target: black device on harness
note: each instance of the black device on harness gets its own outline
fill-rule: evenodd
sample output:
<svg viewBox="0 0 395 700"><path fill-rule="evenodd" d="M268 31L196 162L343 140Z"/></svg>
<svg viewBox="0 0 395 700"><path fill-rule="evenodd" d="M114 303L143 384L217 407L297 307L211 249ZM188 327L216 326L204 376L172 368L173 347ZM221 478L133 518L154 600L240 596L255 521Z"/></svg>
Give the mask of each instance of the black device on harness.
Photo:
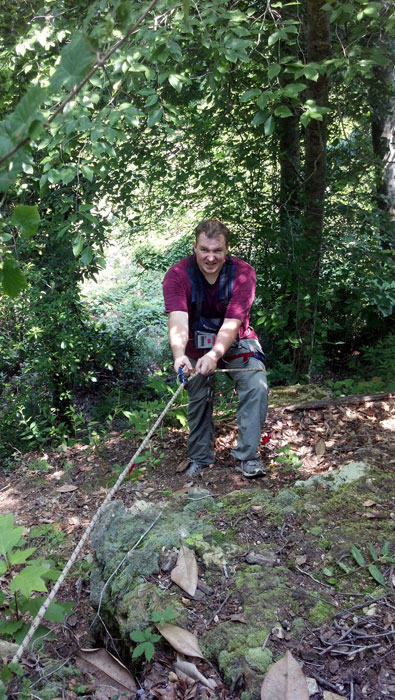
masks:
<svg viewBox="0 0 395 700"><path fill-rule="evenodd" d="M219 275L218 290L218 299L224 302L224 315L218 318L201 316L201 311L205 296L205 280L197 264L194 256L190 256L188 269L187 270L190 282L192 310L190 321L191 328L194 332L194 339L195 347L200 350L206 350L212 348L215 342L216 335L222 324L233 290L233 285L235 265L232 261L230 256L227 257Z"/></svg>

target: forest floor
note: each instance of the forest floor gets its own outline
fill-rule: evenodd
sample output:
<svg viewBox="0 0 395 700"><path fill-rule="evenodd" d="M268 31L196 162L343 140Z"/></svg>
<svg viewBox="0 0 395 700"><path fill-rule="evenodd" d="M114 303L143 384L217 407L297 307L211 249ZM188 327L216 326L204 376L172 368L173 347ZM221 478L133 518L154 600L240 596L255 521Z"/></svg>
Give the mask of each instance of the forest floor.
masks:
<svg viewBox="0 0 395 700"><path fill-rule="evenodd" d="M275 494L296 481L327 472L352 461L365 462L389 475L395 473L395 448L393 437L395 426L395 403L393 395L379 400L345 400L292 411L283 407L270 409L267 422L270 439L261 449L267 472L261 479L247 479L235 471L231 450L236 438L236 425L230 418L218 419L216 426L216 464L192 480L182 472L186 455L186 435L184 430L171 428L158 432L151 445L153 458L136 480L129 479L122 484L116 496L128 506L140 497L153 502L162 499L169 493L185 492L196 486L207 488L218 497L235 490L266 489ZM0 473L0 513L13 512L17 524L25 525L27 535L32 527L48 524L48 530L41 540L43 551L47 557L65 561L103 500L121 465L126 465L139 445L114 430L96 447L79 444L69 448L25 455L18 469L11 474ZM313 629L296 647L285 627L273 636L276 655L290 648L303 666L304 673L311 679L310 700L346 698L350 700L395 698L395 635L394 566L385 572L389 590L373 607L371 596L365 596L363 590L352 599L353 609L362 610L354 637L352 631L346 634L347 610L343 619L341 613L349 603L344 597L337 598L336 588L322 583L323 596L339 611L332 623ZM89 602L89 575L92 564L92 556L87 545L81 561L77 562L58 595L58 600L75 601L75 610L64 625L54 625L56 637L46 643L45 654L62 662L73 658L79 648L92 646L89 630L92 612ZM155 654L153 664L146 664L139 679L139 698L240 698L238 685L214 693L197 685L189 686L182 681L167 682L174 658L171 652L162 649ZM355 519L372 529L372 539L377 522L395 519L395 493L388 492L379 503L367 498L362 512L355 512ZM209 600L211 624L230 618L235 611L234 601L219 576L218 589ZM290 521L267 534L279 551L290 546L295 551L303 552L304 531L294 531ZM259 521L259 513L252 510L238 524L247 544L254 542L255 530L264 531L265 523ZM309 556L307 551L293 573L304 589L315 580L308 566ZM82 695L74 689L82 683L74 678L63 682L58 698L76 698ZM25 669L32 676L40 671L40 651L27 654ZM95 678L88 675L86 697L103 697L95 693ZM284 445L289 446L293 457L287 465L278 460ZM297 458L302 465L296 470L291 463ZM201 602L191 600L186 604L200 606ZM222 681L217 671L216 675L220 688Z"/></svg>

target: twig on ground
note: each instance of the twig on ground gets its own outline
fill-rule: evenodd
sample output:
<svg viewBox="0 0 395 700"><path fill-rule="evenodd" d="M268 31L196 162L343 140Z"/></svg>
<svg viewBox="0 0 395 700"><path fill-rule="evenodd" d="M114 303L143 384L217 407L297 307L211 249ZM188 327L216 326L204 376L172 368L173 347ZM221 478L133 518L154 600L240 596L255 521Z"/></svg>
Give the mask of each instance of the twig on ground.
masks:
<svg viewBox="0 0 395 700"><path fill-rule="evenodd" d="M320 656L322 656L329 652L331 649L339 644L359 625L359 621L352 626L353 627L348 628L338 640L320 652Z"/></svg>
<svg viewBox="0 0 395 700"><path fill-rule="evenodd" d="M209 626L214 620L216 616L220 613L222 609L228 601L232 594L233 593L228 593L224 600L222 602L219 607L214 614L206 624L206 629L208 628L208 624Z"/></svg>
<svg viewBox="0 0 395 700"><path fill-rule="evenodd" d="M337 694L339 694L339 688L335 685L328 681L324 678L317 674L313 671L310 668L308 671L309 675L313 677L320 685L329 690L331 690Z"/></svg>
<svg viewBox="0 0 395 700"><path fill-rule="evenodd" d="M315 582L321 585L328 587L332 589L332 588L333 587L328 584L317 579L307 572L298 566L294 567L301 573L307 576Z"/></svg>

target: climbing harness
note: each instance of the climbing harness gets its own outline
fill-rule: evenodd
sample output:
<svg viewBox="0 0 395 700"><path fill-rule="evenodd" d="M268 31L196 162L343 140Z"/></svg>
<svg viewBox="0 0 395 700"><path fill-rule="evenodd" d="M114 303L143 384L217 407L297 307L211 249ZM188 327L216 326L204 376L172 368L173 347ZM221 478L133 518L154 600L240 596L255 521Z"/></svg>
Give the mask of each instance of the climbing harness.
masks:
<svg viewBox="0 0 395 700"><path fill-rule="evenodd" d="M213 347L218 332L221 326L230 300L233 292L233 283L235 270L235 266L230 256L228 256L220 272L218 283L218 300L224 302L224 309L223 316L219 317L204 317L201 313L202 307L205 297L205 281L196 261L195 256L190 256L187 270L190 283L192 308L190 316L190 325L194 335L193 337L195 348L199 350L207 350Z"/></svg>

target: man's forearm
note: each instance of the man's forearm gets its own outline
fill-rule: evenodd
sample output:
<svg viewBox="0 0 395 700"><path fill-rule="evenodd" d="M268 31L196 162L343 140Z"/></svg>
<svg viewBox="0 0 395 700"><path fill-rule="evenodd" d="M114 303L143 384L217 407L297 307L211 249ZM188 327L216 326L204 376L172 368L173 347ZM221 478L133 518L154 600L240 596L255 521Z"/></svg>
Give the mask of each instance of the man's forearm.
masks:
<svg viewBox="0 0 395 700"><path fill-rule="evenodd" d="M192 369L190 361L185 353L189 335L188 314L185 312L178 311L169 313L169 340L174 360L174 368L177 373L180 366Z"/></svg>
<svg viewBox="0 0 395 700"><path fill-rule="evenodd" d="M234 319L225 319L218 333L213 348L209 352L216 356L217 361L223 357L231 346L237 337L239 329L241 325L241 321Z"/></svg>

